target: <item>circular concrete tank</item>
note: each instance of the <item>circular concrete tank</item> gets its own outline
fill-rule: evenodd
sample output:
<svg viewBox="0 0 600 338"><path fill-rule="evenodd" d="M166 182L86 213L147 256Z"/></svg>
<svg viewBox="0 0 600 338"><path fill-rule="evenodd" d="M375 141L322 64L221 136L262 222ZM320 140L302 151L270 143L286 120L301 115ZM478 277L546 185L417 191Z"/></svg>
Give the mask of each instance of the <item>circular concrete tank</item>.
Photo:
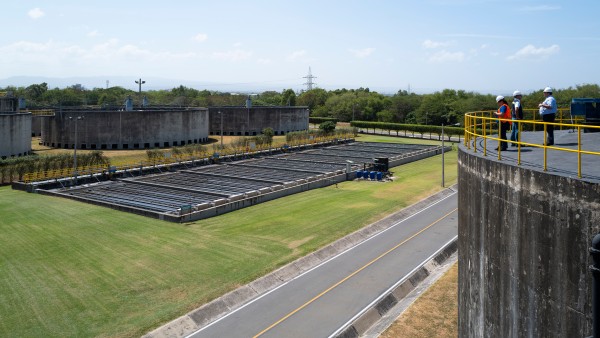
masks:
<svg viewBox="0 0 600 338"><path fill-rule="evenodd" d="M27 155L31 152L31 125L32 117L31 113L4 113L0 112L0 158L5 159L11 157L15 157Z"/></svg>
<svg viewBox="0 0 600 338"><path fill-rule="evenodd" d="M482 152L474 153L460 146L458 167L459 177L459 207L458 232L459 254L459 288L458 293L459 327L458 334L462 337L585 337L591 334L591 282L589 245L594 235L600 231L600 184L554 173L545 172L536 167L519 166L506 160L501 161L492 156L483 156Z"/></svg>
<svg viewBox="0 0 600 338"><path fill-rule="evenodd" d="M208 141L208 110L203 108L158 109L147 108L149 109L127 111L123 110L57 110L54 116L44 117L41 123L42 145L59 148L73 148L75 141L75 129L77 129L77 138L78 149L142 149L179 146L195 143L200 143Z"/></svg>
<svg viewBox="0 0 600 338"><path fill-rule="evenodd" d="M247 136L260 135L264 128L272 128L275 135L284 135L290 132L308 130L309 126L309 111L307 106L285 106L277 107L254 106L250 107L209 107L210 123L210 135L221 135L221 120L222 124L223 135L238 136ZM218 113L221 112L222 116Z"/></svg>

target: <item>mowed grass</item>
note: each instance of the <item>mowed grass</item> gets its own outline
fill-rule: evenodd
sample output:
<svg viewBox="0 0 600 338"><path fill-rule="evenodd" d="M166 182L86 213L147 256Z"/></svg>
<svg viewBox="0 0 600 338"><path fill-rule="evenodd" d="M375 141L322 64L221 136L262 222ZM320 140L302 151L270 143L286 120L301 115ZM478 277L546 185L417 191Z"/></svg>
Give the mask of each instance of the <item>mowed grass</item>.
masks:
<svg viewBox="0 0 600 338"><path fill-rule="evenodd" d="M6 186L0 189L0 337L63 337L70 336L131 337L139 336L213 299L395 211L399 210L441 189L441 157L438 156L392 169L397 177L393 182L347 182L286 197L205 220L182 224L169 223L70 200L15 191ZM446 153L445 177L447 186L456 182L456 151ZM387 142L414 143L418 141L384 137Z"/></svg>

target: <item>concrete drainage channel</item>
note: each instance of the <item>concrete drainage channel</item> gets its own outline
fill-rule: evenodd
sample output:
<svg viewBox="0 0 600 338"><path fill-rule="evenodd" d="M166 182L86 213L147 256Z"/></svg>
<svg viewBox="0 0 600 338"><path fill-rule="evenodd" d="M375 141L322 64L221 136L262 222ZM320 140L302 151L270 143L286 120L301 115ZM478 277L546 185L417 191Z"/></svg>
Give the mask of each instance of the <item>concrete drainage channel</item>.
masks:
<svg viewBox="0 0 600 338"><path fill-rule="evenodd" d="M120 178L116 180L57 189L36 189L38 193L53 195L82 201L172 222L187 222L215 216L235 210L289 195L354 179L357 171L372 167L375 158L387 158L390 167L418 160L441 153L441 147L435 146L356 142L352 142L331 146L252 159L181 169L177 171L127 178Z"/></svg>
<svg viewBox="0 0 600 338"><path fill-rule="evenodd" d="M143 338L181 338L189 335L243 306L254 299L272 290L370 237L388 228L398 222L439 201L455 193L457 186L453 186L427 198L400 211L351 234L319 250L288 264L273 272L222 296L144 335ZM364 334L384 316L432 274L436 268L456 256L457 248L457 241L456 237L416 268L406 277L384 292L366 308L331 337L342 338L358 337Z"/></svg>

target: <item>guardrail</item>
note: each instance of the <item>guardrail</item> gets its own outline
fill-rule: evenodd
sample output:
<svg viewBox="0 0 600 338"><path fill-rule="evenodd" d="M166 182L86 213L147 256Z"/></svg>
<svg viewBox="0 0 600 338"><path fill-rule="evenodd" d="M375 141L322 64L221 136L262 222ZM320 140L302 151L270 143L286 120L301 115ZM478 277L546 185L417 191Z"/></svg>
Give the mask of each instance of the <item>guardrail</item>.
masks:
<svg viewBox="0 0 600 338"><path fill-rule="evenodd" d="M55 116L55 110L53 109L40 109L36 110L29 110L30 113L31 111L32 116Z"/></svg>
<svg viewBox="0 0 600 338"><path fill-rule="evenodd" d="M576 153L578 161L577 166L577 172L578 178L582 178L582 155L594 155L599 156L600 152L587 150L582 149L581 135L583 130L590 130L600 132L600 126L583 124L584 120L580 117L567 117L565 112L570 111L562 108L557 114L556 119L554 123L542 122L536 111L533 115L525 115L525 118L531 117L531 119L516 120L506 119L498 119L493 113L496 111L485 111L469 112L464 115L464 144L467 149L477 152L478 139L481 138L483 142L483 155L487 157L487 140L499 141L503 141L517 146L517 164L521 166L522 147L534 147L543 149L543 170L547 171L548 167L547 162L547 152L549 149L572 153ZM551 125L554 126L556 130L569 129L577 133L577 143L576 148L570 148L553 145L546 146L547 127ZM500 125L499 121L506 122L517 123L519 132L517 141L505 140L500 140ZM521 137L523 131L543 131L543 143L524 142ZM502 151L498 145L497 152L498 160L502 160ZM529 109L530 112L535 110Z"/></svg>

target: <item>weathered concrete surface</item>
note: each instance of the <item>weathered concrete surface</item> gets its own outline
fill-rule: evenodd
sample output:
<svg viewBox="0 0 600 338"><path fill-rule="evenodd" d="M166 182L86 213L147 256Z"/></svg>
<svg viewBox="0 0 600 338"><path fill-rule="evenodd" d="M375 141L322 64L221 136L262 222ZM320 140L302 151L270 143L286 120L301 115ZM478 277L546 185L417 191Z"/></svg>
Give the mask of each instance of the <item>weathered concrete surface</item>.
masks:
<svg viewBox="0 0 600 338"><path fill-rule="evenodd" d="M307 106L281 106L275 107L257 106L252 108L240 107L209 107L210 124L209 131L211 135L220 135L222 122L223 135L247 136L260 135L263 129L268 127L273 129L275 135L282 135L296 131L308 130L309 126L309 111Z"/></svg>
<svg viewBox="0 0 600 338"><path fill-rule="evenodd" d="M66 110L62 112L57 112L55 116L43 116L41 122L41 140L43 145L58 148L73 148L75 141L75 122L72 118L80 116L85 117L77 122L77 137L78 149L142 149L181 146L186 144L206 142L208 138L208 110L204 108L184 108L176 109L155 110L151 109L127 111L91 110ZM31 130L28 135L30 138Z"/></svg>
<svg viewBox="0 0 600 338"><path fill-rule="evenodd" d="M591 277L588 267L591 263L588 250L592 238L600 229L600 184L557 175L526 167L519 167L508 161L499 161L491 156L486 157L466 151L461 145L459 149L459 308L459 337L583 337L591 334Z"/></svg>
<svg viewBox="0 0 600 338"><path fill-rule="evenodd" d="M31 121L32 117L31 113L0 113L0 159L16 156L16 157L28 155L31 151Z"/></svg>

